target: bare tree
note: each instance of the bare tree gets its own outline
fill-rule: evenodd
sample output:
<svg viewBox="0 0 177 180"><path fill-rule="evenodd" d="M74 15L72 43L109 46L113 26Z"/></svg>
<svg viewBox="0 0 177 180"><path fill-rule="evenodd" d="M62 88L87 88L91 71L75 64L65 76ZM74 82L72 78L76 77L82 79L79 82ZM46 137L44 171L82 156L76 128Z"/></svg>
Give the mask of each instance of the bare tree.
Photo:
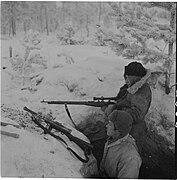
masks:
<svg viewBox="0 0 177 180"><path fill-rule="evenodd" d="M47 35L49 35L49 30L48 23L48 19L47 6L45 4L45 15L46 27Z"/></svg>
<svg viewBox="0 0 177 180"><path fill-rule="evenodd" d="M0 19L4 21L3 22L1 25L6 26L7 24L9 31L8 29L9 35L9 37L12 33L12 36L16 35L16 22L18 15L18 11L19 13L18 7L20 3L18 2L14 2L4 1L3 3L2 1L1 9L2 7L1 11L2 9L2 19Z"/></svg>
<svg viewBox="0 0 177 180"><path fill-rule="evenodd" d="M89 37L89 15L87 10L86 13L86 32L87 32L86 36ZM90 8L88 7L88 3L86 1L86 9Z"/></svg>
<svg viewBox="0 0 177 180"><path fill-rule="evenodd" d="M62 3L62 24L65 24L65 4L67 3L63 2Z"/></svg>
<svg viewBox="0 0 177 180"><path fill-rule="evenodd" d="M98 24L102 23L101 22L102 9L102 2L99 2L99 6L98 19Z"/></svg>

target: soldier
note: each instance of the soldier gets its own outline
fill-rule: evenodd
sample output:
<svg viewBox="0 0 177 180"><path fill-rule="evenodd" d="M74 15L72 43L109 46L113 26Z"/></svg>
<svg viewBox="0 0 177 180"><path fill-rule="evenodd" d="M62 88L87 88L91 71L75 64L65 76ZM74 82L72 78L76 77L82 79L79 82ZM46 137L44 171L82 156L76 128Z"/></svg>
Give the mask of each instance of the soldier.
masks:
<svg viewBox="0 0 177 180"><path fill-rule="evenodd" d="M130 133L135 139L140 152L141 153L142 148L141 146L143 138L146 128L146 124L144 119L149 109L151 103L151 99L152 93L147 81L151 74L150 71L144 68L141 63L137 62L132 62L125 66L124 76L126 84L120 88L120 90L117 96L116 95L117 103L114 105L109 105L105 110L105 114L108 116L114 109L121 110L125 111L131 115L133 119L133 123L131 132Z"/></svg>
<svg viewBox="0 0 177 180"><path fill-rule="evenodd" d="M129 133L131 129L132 125L133 119L130 115L130 114L124 111L115 110L109 115L108 120L109 120L106 126L108 139L105 145L103 158L100 165L100 176L106 178L130 179L137 179L139 175L139 171L141 164L142 161L140 156L137 150L136 144L134 139Z"/></svg>

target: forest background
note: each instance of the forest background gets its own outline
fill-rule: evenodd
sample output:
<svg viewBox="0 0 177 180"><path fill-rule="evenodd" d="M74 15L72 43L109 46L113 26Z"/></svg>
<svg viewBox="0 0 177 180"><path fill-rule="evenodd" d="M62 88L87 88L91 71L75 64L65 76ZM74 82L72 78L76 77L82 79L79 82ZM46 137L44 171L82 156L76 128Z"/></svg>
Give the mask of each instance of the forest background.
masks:
<svg viewBox="0 0 177 180"><path fill-rule="evenodd" d="M163 85L167 94L170 92L174 84L170 85L171 70L177 54L173 52L174 44L176 41L176 6L174 2L164 3L155 2L153 3L146 3L134 2L136 3L120 2L116 3L112 2L108 3L104 2L50 2L44 1L31 3L26 1L20 2L21 1L9 2L7 1L2 3L1 8L1 31L2 35L14 36L20 33L26 34L28 30L35 30L41 34L45 34L48 36L52 34L55 34L59 41L65 44L93 44L101 46L111 46L114 51L119 55L122 55L127 58L142 60L145 64L149 62L154 63L161 61L163 65L160 70L165 75L165 81ZM153 41L153 48L147 47L148 41ZM159 48L158 44L162 39L164 46Z"/></svg>

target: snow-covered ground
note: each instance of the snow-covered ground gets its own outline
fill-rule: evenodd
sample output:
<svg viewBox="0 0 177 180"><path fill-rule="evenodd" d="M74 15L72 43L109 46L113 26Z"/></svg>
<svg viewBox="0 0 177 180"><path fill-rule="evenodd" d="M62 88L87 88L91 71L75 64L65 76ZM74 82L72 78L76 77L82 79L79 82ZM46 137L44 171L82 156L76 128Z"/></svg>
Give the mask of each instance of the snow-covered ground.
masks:
<svg viewBox="0 0 177 180"><path fill-rule="evenodd" d="M36 86L26 82L26 87L32 87L32 90L29 89L21 90L21 80L12 69L8 59L9 55L9 46L11 45L14 52L25 53L18 39L8 40L2 40L1 45L1 67L6 67L6 69L1 69L1 104L6 108L11 108L19 111L23 111L23 107L26 106L37 112L40 111L46 114L51 111L54 117L56 117L57 121L72 129L73 134L87 141L89 140L82 134L72 128L72 124L65 111L63 105L53 105L43 104L39 101L44 100L92 100L93 96L115 96L124 82L123 75L124 66L128 64L132 60L128 60L121 57L117 57L109 47L86 46L60 46L54 38L45 38L43 41L41 52L46 59L48 68L44 69L37 65L33 65L33 75L39 75L33 81L41 80L40 84ZM11 126L4 126L1 130L19 134L19 139L1 135L1 175L4 177L63 177L84 177L80 170L83 164L69 153L63 144L55 139L48 135L41 135L34 131L27 131L30 129L22 128L21 129ZM175 132L174 123L174 90L167 96L162 90L158 88L153 91L153 97L151 107L147 117L147 123L157 130L159 134L166 138L170 145L170 149L174 149ZM70 111L76 124L78 124L88 116L96 113L101 115L102 111L98 108L85 106L69 106ZM5 118L6 113L2 113L1 121L6 122L16 122L25 121L25 119L11 118ZM74 148L83 157L83 151L63 136L71 148ZM64 56L57 56L62 53L69 55L74 61L74 63L69 63ZM147 68L155 69L153 64L147 64ZM159 118L163 116L165 118Z"/></svg>
<svg viewBox="0 0 177 180"><path fill-rule="evenodd" d="M11 126L6 126L8 127L2 128L2 130L19 134L19 138L16 139L11 137L5 136L2 135L1 140L2 143L1 148L2 157L1 155L1 163L2 167L1 170L1 175L7 177L73 177L81 177L81 174L79 173L79 169L81 166L81 162L80 162L70 155L69 151L67 151L63 144L62 144L55 139L49 136L46 136L45 139L41 136L37 134L31 133L23 129L19 129ZM7 121L7 119L3 119L3 121ZM82 155L82 152L79 153Z"/></svg>

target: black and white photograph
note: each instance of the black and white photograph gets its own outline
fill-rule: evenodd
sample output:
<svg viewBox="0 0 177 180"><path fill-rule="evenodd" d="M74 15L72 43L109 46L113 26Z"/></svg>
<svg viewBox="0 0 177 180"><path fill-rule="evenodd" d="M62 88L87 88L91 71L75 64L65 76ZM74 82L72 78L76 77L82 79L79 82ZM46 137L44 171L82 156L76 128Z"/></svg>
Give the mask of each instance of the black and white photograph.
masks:
<svg viewBox="0 0 177 180"><path fill-rule="evenodd" d="M1 1L1 103L1 178L78 178L103 179L176 179L175 132L176 124L175 120L176 74L176 3L172 1L161 2L157 1L88 1Z"/></svg>

